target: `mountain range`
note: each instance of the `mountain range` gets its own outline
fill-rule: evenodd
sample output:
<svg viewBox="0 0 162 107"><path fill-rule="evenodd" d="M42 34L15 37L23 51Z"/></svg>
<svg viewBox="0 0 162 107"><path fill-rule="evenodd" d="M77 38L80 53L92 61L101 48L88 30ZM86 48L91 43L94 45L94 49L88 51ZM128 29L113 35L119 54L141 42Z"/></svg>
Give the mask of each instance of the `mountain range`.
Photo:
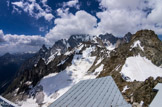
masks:
<svg viewBox="0 0 162 107"><path fill-rule="evenodd" d="M69 39L63 39L56 41L52 47L48 49L44 44L41 49L30 58L24 61L22 65L19 68L19 70L16 76L12 82L2 95L6 98L16 103L21 106L47 106L50 104L62 95L71 87L75 84L82 80L102 77L107 76L112 76L123 95L126 100L133 105L138 105L143 104L143 106L148 106L154 97L156 93L152 91L153 87L159 82L162 82L162 43L157 36L154 31L148 30L140 30L134 34L128 33L124 36L120 38L113 36L113 34L102 34L97 36L93 36L85 34L75 35L71 35Z"/></svg>

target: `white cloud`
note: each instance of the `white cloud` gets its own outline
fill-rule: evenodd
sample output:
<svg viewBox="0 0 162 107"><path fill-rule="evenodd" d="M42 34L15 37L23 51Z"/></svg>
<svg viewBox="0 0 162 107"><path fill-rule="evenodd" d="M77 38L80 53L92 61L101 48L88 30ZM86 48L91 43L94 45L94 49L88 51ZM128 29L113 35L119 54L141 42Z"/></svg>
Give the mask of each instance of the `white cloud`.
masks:
<svg viewBox="0 0 162 107"><path fill-rule="evenodd" d="M63 4L64 9L66 7L74 7L78 9L80 8L79 1L77 0L69 0L71 1L65 2Z"/></svg>
<svg viewBox="0 0 162 107"><path fill-rule="evenodd" d="M100 33L104 33L107 32L112 33L118 36L122 36L128 32L130 32L135 33L137 30L142 29L150 29L155 30L156 33L161 34L162 34L162 15L161 13L162 9L161 4L162 6L162 1L160 0L100 0L100 6L103 10L102 12L98 12L97 15L97 17L101 20L98 24L98 28L97 28ZM146 11L143 11L148 9L152 9L151 13L147 13Z"/></svg>
<svg viewBox="0 0 162 107"><path fill-rule="evenodd" d="M67 5L71 7L75 6L78 2L78 0L72 0L68 2L67 1Z"/></svg>
<svg viewBox="0 0 162 107"><path fill-rule="evenodd" d="M26 1L22 0L23 1L13 2L12 1L13 8L14 10L12 11L16 11L20 13L20 10L18 8L22 9L24 12L29 13L29 15L36 18L37 19L42 18L40 17L44 17L46 19L44 20L50 21L54 18L53 14L51 12L51 8L47 5L46 4L47 1L45 0L42 1L43 5L45 8L44 10L38 3L37 4L35 0L30 0Z"/></svg>
<svg viewBox="0 0 162 107"><path fill-rule="evenodd" d="M23 2L21 1L17 2L13 2L12 4L17 6L23 8Z"/></svg>
<svg viewBox="0 0 162 107"><path fill-rule="evenodd" d="M47 39L38 35L16 35L6 34L4 35L2 30L0 30L0 41L2 38L3 42L0 46L0 54L3 54L8 52L12 53L23 52L35 51L34 52L38 51L43 44L47 44L48 45L49 43Z"/></svg>
<svg viewBox="0 0 162 107"><path fill-rule="evenodd" d="M162 26L162 1L160 0L153 0L155 1L151 0L150 3L150 5L153 9L149 15L148 16L148 21L149 21L154 24L156 23L157 24L161 26Z"/></svg>
<svg viewBox="0 0 162 107"><path fill-rule="evenodd" d="M133 11L129 12L125 10L113 10L109 11L106 11L97 13L98 18L102 19L101 20L98 24L98 28L97 29L101 32L99 33L104 33L108 32L109 33L113 33L113 34L118 36L122 36L127 33L127 32L132 31L133 33L137 31L137 29L140 29L141 28L140 24L141 24L143 20L142 21L142 17L145 17L145 14L142 14L140 11L136 10L138 11Z"/></svg>
<svg viewBox="0 0 162 107"><path fill-rule="evenodd" d="M97 24L97 19L93 16L84 11L78 11L74 14L68 12L68 9L64 9L66 10L64 11L60 9L58 9L58 14L62 17L60 18L55 19L54 23L56 26L50 30L50 31L46 36L47 39L52 40L57 40L63 38L68 38L70 35L75 34L93 34L95 29L95 27Z"/></svg>

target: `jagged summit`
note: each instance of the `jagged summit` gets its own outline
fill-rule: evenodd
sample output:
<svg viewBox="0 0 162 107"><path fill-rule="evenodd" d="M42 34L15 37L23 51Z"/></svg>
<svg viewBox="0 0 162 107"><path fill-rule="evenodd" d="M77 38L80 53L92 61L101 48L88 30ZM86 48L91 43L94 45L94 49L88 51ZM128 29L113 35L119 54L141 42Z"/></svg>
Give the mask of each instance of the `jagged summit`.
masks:
<svg viewBox="0 0 162 107"><path fill-rule="evenodd" d="M99 37L103 40L107 40L111 42L113 44L115 44L117 42L118 38L111 34L107 33L103 35L103 34L99 35Z"/></svg>
<svg viewBox="0 0 162 107"><path fill-rule="evenodd" d="M139 37L141 38L150 39L154 39L152 38L156 39L155 38L158 40L159 40L158 37L153 30L149 30L145 29L147 30L143 30L137 31L134 35L133 37L132 35L132 40Z"/></svg>
<svg viewBox="0 0 162 107"><path fill-rule="evenodd" d="M42 57L44 57L44 52L45 54L48 50L46 46L45 45L44 43L40 49L37 54L38 54Z"/></svg>
<svg viewBox="0 0 162 107"><path fill-rule="evenodd" d="M47 46L46 48L45 44L43 44L40 50L41 51L45 52L48 51Z"/></svg>
<svg viewBox="0 0 162 107"><path fill-rule="evenodd" d="M123 38L126 43L127 43L131 40L132 36L133 35L129 32L126 34L125 34L124 38Z"/></svg>

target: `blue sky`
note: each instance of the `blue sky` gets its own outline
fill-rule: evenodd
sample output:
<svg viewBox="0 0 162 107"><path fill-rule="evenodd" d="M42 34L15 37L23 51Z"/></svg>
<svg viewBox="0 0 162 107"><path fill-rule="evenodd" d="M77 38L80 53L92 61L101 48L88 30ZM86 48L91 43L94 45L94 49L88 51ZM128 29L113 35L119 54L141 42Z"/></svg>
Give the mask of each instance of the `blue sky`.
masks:
<svg viewBox="0 0 162 107"><path fill-rule="evenodd" d="M18 52L38 51L42 44L46 44L48 46L52 46L56 40L64 38L68 38L71 34L86 34L97 35L101 33L106 33L106 32L114 34L116 36L122 36L128 32L134 33L138 30L143 29L150 29L154 30L157 35L162 35L162 1L160 0L99 0L1 0L0 3L0 54L3 54L7 52L13 53ZM162 36L159 37L162 38Z"/></svg>
<svg viewBox="0 0 162 107"><path fill-rule="evenodd" d="M62 8L62 6L64 2L68 2L68 0L47 0L46 4L51 8L51 13L53 14L54 18L49 21L48 22L45 18L41 17L38 19L29 15L29 12L25 12L20 8L17 6L12 4L12 3L22 1L22 0L4 0L0 1L0 29L2 29L4 34L16 34L21 35L19 34L32 35L38 35L45 36L45 34L49 32L50 29L54 27L54 22L53 24L54 19L58 18L56 10L59 8ZM101 9L95 7L99 7L99 2L95 0L81 0L83 1L79 2L79 9L74 8L76 7L71 7L69 11L74 14L76 12L79 10L85 10L89 13L93 15L98 11L101 11ZM37 2L43 8L41 1L43 0L36 0L36 4ZM88 2L91 5L89 6L88 7ZM18 10L18 12L15 8L14 10L15 6ZM25 0L27 1L29 0Z"/></svg>

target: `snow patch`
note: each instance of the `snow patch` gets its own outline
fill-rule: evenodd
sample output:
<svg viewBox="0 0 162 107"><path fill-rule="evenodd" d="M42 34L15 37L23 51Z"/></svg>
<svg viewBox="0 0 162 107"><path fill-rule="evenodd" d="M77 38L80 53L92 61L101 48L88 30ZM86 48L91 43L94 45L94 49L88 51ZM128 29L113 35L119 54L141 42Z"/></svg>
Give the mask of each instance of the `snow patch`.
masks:
<svg viewBox="0 0 162 107"><path fill-rule="evenodd" d="M63 65L66 61L68 59L64 59L66 60L61 61L57 66Z"/></svg>
<svg viewBox="0 0 162 107"><path fill-rule="evenodd" d="M73 53L73 51L67 51L64 55L68 56L69 55Z"/></svg>
<svg viewBox="0 0 162 107"><path fill-rule="evenodd" d="M26 85L29 85L33 82L30 81L25 82Z"/></svg>
<svg viewBox="0 0 162 107"><path fill-rule="evenodd" d="M46 64L48 64L55 59L55 54L52 54L48 59Z"/></svg>
<svg viewBox="0 0 162 107"><path fill-rule="evenodd" d="M139 46L142 51L144 51L144 47L141 46L141 43L138 39L137 42L136 40L132 46L131 44L131 47L130 51L134 48Z"/></svg>
<svg viewBox="0 0 162 107"><path fill-rule="evenodd" d="M122 68L121 73L124 77L125 78L127 78L127 81L133 81L135 80L140 81L144 81L149 77L151 76L154 77L155 80L158 76L161 76L162 78L162 68L158 67L155 65L149 60L145 57L141 57L140 55L137 56L129 57L127 58L125 63Z"/></svg>
<svg viewBox="0 0 162 107"><path fill-rule="evenodd" d="M121 66L122 65L118 65L115 69L117 72Z"/></svg>
<svg viewBox="0 0 162 107"><path fill-rule="evenodd" d="M140 105L142 107L144 103L143 100L142 102L141 100Z"/></svg>
<svg viewBox="0 0 162 107"><path fill-rule="evenodd" d="M106 46L106 49L111 51L115 49L115 45L109 44L111 45Z"/></svg>
<svg viewBox="0 0 162 107"><path fill-rule="evenodd" d="M122 93L125 93L128 88L129 90L128 86L125 86L122 91Z"/></svg>
<svg viewBox="0 0 162 107"><path fill-rule="evenodd" d="M82 50L81 49L85 46L82 44L80 44L76 50L76 53L80 53L78 52Z"/></svg>
<svg viewBox="0 0 162 107"><path fill-rule="evenodd" d="M98 65L100 63L102 63L100 62L104 59L102 58L100 58L95 65Z"/></svg>
<svg viewBox="0 0 162 107"><path fill-rule="evenodd" d="M104 64L101 64L98 68L97 67L93 73L94 75L98 76L101 72L103 70Z"/></svg>
<svg viewBox="0 0 162 107"><path fill-rule="evenodd" d="M56 49L57 51L57 55L60 56L61 54L61 49Z"/></svg>

